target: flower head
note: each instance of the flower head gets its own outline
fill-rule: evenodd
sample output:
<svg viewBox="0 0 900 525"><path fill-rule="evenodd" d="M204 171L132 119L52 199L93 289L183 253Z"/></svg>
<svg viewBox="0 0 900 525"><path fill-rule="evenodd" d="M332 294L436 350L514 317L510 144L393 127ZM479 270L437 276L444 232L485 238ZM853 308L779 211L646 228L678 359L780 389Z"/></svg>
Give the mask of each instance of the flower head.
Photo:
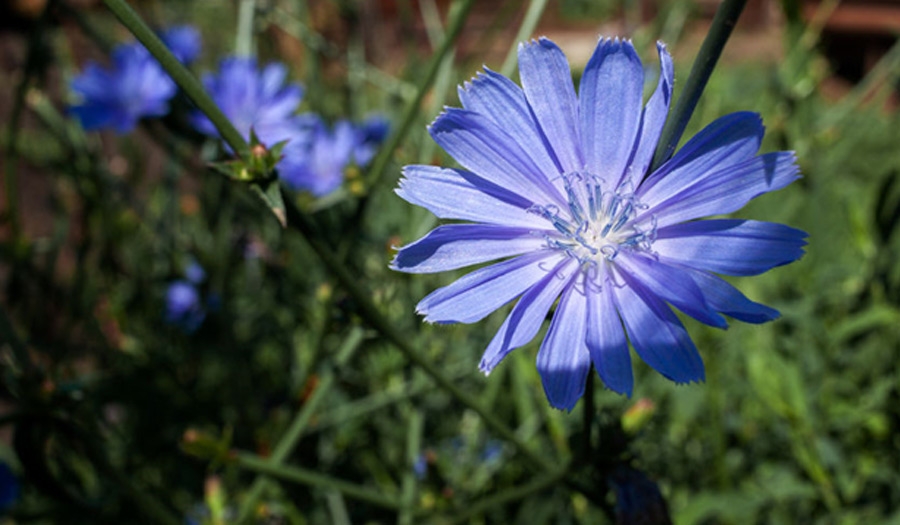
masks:
<svg viewBox="0 0 900 525"><path fill-rule="evenodd" d="M284 158L279 165L280 176L288 187L295 190L306 190L317 196L324 196L337 189L342 183L346 169L352 165L363 167L371 161L378 146L387 134L388 124L384 118L372 117L359 126L347 120L339 120L332 126L328 126L322 119L315 115L305 115L303 119L305 133L303 137L289 143L284 150Z"/></svg>
<svg viewBox="0 0 900 525"><path fill-rule="evenodd" d="M80 100L70 108L70 112L80 121L84 129L91 130L110 128L119 133L131 132L141 117L165 115L168 111L168 102L176 92L176 86L159 64L140 43L119 44L112 52L112 63L108 68L92 62L88 64L82 74L74 78L69 86Z"/></svg>
<svg viewBox="0 0 900 525"><path fill-rule="evenodd" d="M201 37L196 28L188 25L171 27L160 33L160 37L165 44L170 49L177 59L184 63L191 63L199 56L201 49Z"/></svg>
<svg viewBox="0 0 900 525"><path fill-rule="evenodd" d="M759 115L745 112L728 115L708 125L655 172L647 173L669 107L673 82L672 60L662 43L658 47L661 71L654 94L643 103L644 70L631 42L601 38L585 69L576 95L566 57L553 42L543 39L519 46L521 87L488 69L459 90L463 109L449 108L430 125L431 136L464 170L417 165L406 167L397 193L407 201L425 207L442 218L474 222L439 226L417 242L399 249L391 267L410 273L440 272L495 260L504 260L476 270L425 297L416 307L428 322L475 322L517 297L518 301L485 352L479 368L487 374L512 350L533 340L551 307L559 300L537 357L537 366L551 406L571 410L581 396L592 363L608 389L631 395L633 378L628 342L646 363L676 383L704 380L704 366L695 346L669 305L709 325L725 328L724 314L744 322L759 323L777 318L777 311L754 302L715 274L754 275L802 257L806 233L782 225L760 221L721 219L694 221L706 216L733 212L763 193L783 188L799 177L792 152L757 154L764 131Z"/></svg>
<svg viewBox="0 0 900 525"><path fill-rule="evenodd" d="M249 140L251 128L267 147L294 137L299 133L299 126L295 113L302 99L303 91L299 85L291 83L285 84L287 69L281 64L275 63L267 65L260 70L255 59L242 57L232 57L222 60L217 74L207 74L202 78L204 86L219 107L245 139ZM215 126L202 112L198 111L192 115L193 126L201 132L213 136L219 136Z"/></svg>

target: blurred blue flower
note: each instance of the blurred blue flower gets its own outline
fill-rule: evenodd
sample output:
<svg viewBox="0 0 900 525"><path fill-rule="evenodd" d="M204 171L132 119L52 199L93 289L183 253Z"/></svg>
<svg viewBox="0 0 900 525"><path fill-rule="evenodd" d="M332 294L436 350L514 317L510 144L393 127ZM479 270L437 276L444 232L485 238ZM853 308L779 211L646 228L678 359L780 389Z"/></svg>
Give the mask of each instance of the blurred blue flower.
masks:
<svg viewBox="0 0 900 525"><path fill-rule="evenodd" d="M171 27L161 32L160 37L165 44L180 61L186 64L193 62L200 54L202 43L200 34L196 28L188 25Z"/></svg>
<svg viewBox="0 0 900 525"><path fill-rule="evenodd" d="M203 84L213 99L245 139L249 140L251 127L262 142L269 147L281 141L297 138L301 134L299 122L295 114L303 95L303 91L300 85L292 83L285 84L287 69L282 64L272 63L259 70L255 59L242 57L231 57L222 60L217 74L207 74L203 76ZM219 136L213 124L202 112L196 111L192 116L192 123L198 131L211 136Z"/></svg>
<svg viewBox="0 0 900 525"><path fill-rule="evenodd" d="M428 466L428 461L426 457L425 453L420 453L413 465L413 471L415 475L418 480L424 480L427 474Z"/></svg>
<svg viewBox="0 0 900 525"><path fill-rule="evenodd" d="M185 276L188 281L194 285L198 285L202 283L205 279L206 275L204 270L200 264L192 260L188 265L185 271Z"/></svg>
<svg viewBox="0 0 900 525"><path fill-rule="evenodd" d="M801 258L807 234L777 223L732 219L694 220L738 210L755 197L784 187L799 178L793 152L757 154L764 132L759 115L747 112L730 114L708 125L653 174L647 171L669 108L673 82L672 60L662 43L658 45L661 69L656 90L645 105L643 101L643 64L630 42L602 38L585 68L577 96L565 55L552 41L544 39L519 45L521 87L488 69L458 91L464 109L448 108L429 126L433 139L466 169L416 165L406 167L397 194L411 203L425 207L441 218L475 222L443 225L398 252L391 267L411 274L447 271L499 259L505 260L476 270L425 297L416 307L429 323L474 323L507 303L520 298L484 353L479 369L487 374L512 350L533 340L552 306L559 300L537 358L537 367L550 405L570 411L582 394L592 362L608 389L631 395L633 380L628 341L646 363L677 384L703 380L706 374L698 351L669 304L708 325L725 328L724 315L755 324L775 319L779 312L752 301L715 274L754 275Z"/></svg>
<svg viewBox="0 0 900 525"><path fill-rule="evenodd" d="M140 43L120 44L112 51L112 62L107 68L93 62L88 63L83 72L71 81L70 87L79 100L69 109L71 114L78 119L85 130L112 129L119 133L131 132L141 117L165 115L169 109L168 102L176 92L176 86L159 64Z"/></svg>
<svg viewBox="0 0 900 525"><path fill-rule="evenodd" d="M387 120L381 117L372 117L360 125L356 125L346 120L340 120L330 127L320 118L314 115L304 115L302 121L305 134L288 144L284 151L284 157L279 167L279 175L288 187L294 190L306 190L316 196L323 196L337 189L341 185L347 168L353 165L364 167L371 161L378 147L387 134L389 127Z"/></svg>
<svg viewBox="0 0 900 525"><path fill-rule="evenodd" d="M165 319L167 323L177 326L187 333L194 333L206 317L206 312L201 301L200 292L193 283L185 280L177 280L169 284L166 294Z"/></svg>
<svg viewBox="0 0 900 525"><path fill-rule="evenodd" d="M18 498L20 493L20 485L18 477L12 471L6 463L0 463L0 516L11 508Z"/></svg>

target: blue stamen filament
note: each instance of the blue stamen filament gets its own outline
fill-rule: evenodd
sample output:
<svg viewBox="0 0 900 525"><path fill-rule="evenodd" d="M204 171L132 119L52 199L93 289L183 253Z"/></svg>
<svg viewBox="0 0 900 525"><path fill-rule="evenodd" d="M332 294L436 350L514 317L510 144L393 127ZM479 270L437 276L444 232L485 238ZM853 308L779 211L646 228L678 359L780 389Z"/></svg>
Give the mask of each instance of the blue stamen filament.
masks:
<svg viewBox="0 0 900 525"><path fill-rule="evenodd" d="M568 214L563 215L560 208L554 205L535 205L529 210L547 219L556 231L544 233L548 248L562 251L579 261L586 276L596 274L598 264L603 261L612 262L622 249L650 251L656 232L656 221L653 215L639 224L633 220L646 206L637 201L630 187L620 187L615 190L603 190L604 181L593 175L582 173L569 173L562 176L568 203Z"/></svg>

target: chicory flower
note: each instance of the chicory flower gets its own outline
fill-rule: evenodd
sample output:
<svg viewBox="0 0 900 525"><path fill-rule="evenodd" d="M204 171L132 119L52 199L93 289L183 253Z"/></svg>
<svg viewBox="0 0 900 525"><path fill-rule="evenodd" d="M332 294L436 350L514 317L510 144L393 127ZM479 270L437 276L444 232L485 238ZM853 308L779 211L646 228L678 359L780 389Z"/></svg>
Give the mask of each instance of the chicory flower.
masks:
<svg viewBox="0 0 900 525"><path fill-rule="evenodd" d="M474 271L425 297L416 307L429 323L474 323L518 297L518 301L485 351L479 368L487 374L511 351L533 340L552 306L559 300L537 357L537 366L549 403L570 411L582 395L592 362L607 388L630 395L634 386L629 343L646 363L672 381L683 383L705 380L704 366L696 347L669 305L706 324L726 328L724 315L753 324L775 319L779 312L752 301L717 275L755 275L802 257L806 233L780 224L749 220L698 218L734 212L759 195L783 188L800 177L793 152L757 154L764 132L759 115L747 112L729 114L708 125L655 172L647 172L671 103L673 63L663 44L658 45L661 72L654 94L643 103L644 68L631 42L601 38L583 73L577 95L565 55L553 42L544 38L519 46L520 86L488 69L459 90L463 109L448 108L428 128L433 138L463 169L418 165L406 166L397 194L409 202L427 208L441 218L472 222L442 225L398 252L391 267L409 273L441 272L502 259Z"/></svg>

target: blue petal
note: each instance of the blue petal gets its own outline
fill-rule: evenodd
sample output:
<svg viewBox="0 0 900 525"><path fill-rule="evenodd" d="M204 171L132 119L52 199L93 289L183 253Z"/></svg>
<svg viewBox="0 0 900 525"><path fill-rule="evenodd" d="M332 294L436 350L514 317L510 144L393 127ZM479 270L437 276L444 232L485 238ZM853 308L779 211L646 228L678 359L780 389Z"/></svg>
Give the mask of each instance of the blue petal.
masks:
<svg viewBox="0 0 900 525"><path fill-rule="evenodd" d="M584 159L581 149L581 142L578 125L578 103L573 84L568 62L563 52L551 41L545 38L539 40L520 44L518 50L518 59L521 82L527 99L547 140L551 145L564 172L581 171L584 167Z"/></svg>
<svg viewBox="0 0 900 525"><path fill-rule="evenodd" d="M523 149L546 177L552 178L561 173L561 168L546 138L541 131L521 88L504 76L485 68L484 72L479 74L458 90L460 100L464 108L484 115L506 131Z"/></svg>
<svg viewBox="0 0 900 525"><path fill-rule="evenodd" d="M695 283L690 274L676 267L662 263L644 255L623 253L620 257L616 259L616 264L623 270L639 281L651 292L675 306L688 315L706 324L720 328L727 328L727 321L708 305L701 290Z"/></svg>
<svg viewBox="0 0 900 525"><path fill-rule="evenodd" d="M586 335L587 303L584 293L575 286L570 285L564 291L553 317L548 331L537 355L537 367L548 400L553 407L570 412L584 392L586 377L590 369L591 359L585 341Z"/></svg>
<svg viewBox="0 0 900 525"><path fill-rule="evenodd" d="M681 323L668 306L638 282L626 274L621 274L625 280L625 286L610 286L615 295L615 302L631 343L640 357L649 365L667 378L678 383L684 383L705 380L705 374L703 364L695 346Z"/></svg>
<svg viewBox="0 0 900 525"><path fill-rule="evenodd" d="M560 264L526 292L519 300L494 337L483 355L479 368L483 372L487 374L511 351L528 343L538 332L550 308L564 288L577 276L578 272L570 272L570 267L575 263L573 258L565 258Z"/></svg>
<svg viewBox="0 0 900 525"><path fill-rule="evenodd" d="M647 178L641 188L641 193L647 199L652 198L662 200L693 182L702 174L711 171L716 171L748 159L754 156L758 150L764 134L764 129L760 115L750 112L737 112L719 118L707 126L692 138L667 162Z"/></svg>
<svg viewBox="0 0 900 525"><path fill-rule="evenodd" d="M703 290L704 296L709 305L717 311L744 322L758 324L777 319L780 315L778 311L774 309L750 300L737 289L722 279L705 271L695 270L685 267L685 271L689 272L697 285Z"/></svg>
<svg viewBox="0 0 900 525"><path fill-rule="evenodd" d="M594 283L588 282L587 327L586 344L595 368L606 386L613 391L631 396L633 387L633 375L629 350L623 327L615 306L611 287L612 283L604 278L600 289L589 289Z"/></svg>
<svg viewBox="0 0 900 525"><path fill-rule="evenodd" d="M665 201L659 202L658 195L641 197L641 202L649 207L635 220L639 220L648 215L655 215L658 228L711 215L730 213L743 207L752 199L765 193L783 188L799 178L798 171L793 152L772 152L745 161L739 164L715 171L696 174L694 183L667 197Z"/></svg>
<svg viewBox="0 0 900 525"><path fill-rule="evenodd" d="M630 42L601 38L585 68L580 84L579 97L579 113L586 166L590 172L615 184L621 179L632 156L636 142L643 98L643 69L641 61Z"/></svg>
<svg viewBox="0 0 900 525"><path fill-rule="evenodd" d="M464 167L490 182L510 190L530 200L541 203L547 203L551 199L561 205L566 204L557 190L523 150L508 134L486 117L470 111L453 108L447 108L434 122L429 128L432 137L441 147Z"/></svg>
<svg viewBox="0 0 900 525"><path fill-rule="evenodd" d="M400 185L396 192L399 196L410 203L424 207L440 218L466 220L520 227L530 227L536 229L545 229L548 222L537 214L527 212L532 202L470 172L460 170L421 165L410 165L403 168L404 177L400 181Z"/></svg>
<svg viewBox="0 0 900 525"><path fill-rule="evenodd" d="M455 323L470 323L478 321L519 295L546 276L562 256L552 251L543 250L530 253L471 272L449 285L433 292L420 301L417 306L418 313L425 315L425 321L430 322Z"/></svg>
<svg viewBox="0 0 900 525"><path fill-rule="evenodd" d="M640 184L648 169L659 140L662 129L666 120L672 96L674 81L674 69L671 57L662 43L657 43L660 66L660 73L657 87L643 111L637 150L632 161L631 170L628 174L633 188L637 188Z"/></svg>
<svg viewBox="0 0 900 525"><path fill-rule="evenodd" d="M758 221L724 220L707 220L674 225L659 229L653 247L662 260L669 261L697 269L729 275L755 275L799 259L804 253L807 233L781 224Z"/></svg>
<svg viewBox="0 0 900 525"><path fill-rule="evenodd" d="M472 224L452 224L437 227L421 239L400 249L391 265L392 269L410 273L426 273L446 271L528 252L540 250L546 242L541 236L535 235L531 229L513 228L505 226Z"/></svg>

